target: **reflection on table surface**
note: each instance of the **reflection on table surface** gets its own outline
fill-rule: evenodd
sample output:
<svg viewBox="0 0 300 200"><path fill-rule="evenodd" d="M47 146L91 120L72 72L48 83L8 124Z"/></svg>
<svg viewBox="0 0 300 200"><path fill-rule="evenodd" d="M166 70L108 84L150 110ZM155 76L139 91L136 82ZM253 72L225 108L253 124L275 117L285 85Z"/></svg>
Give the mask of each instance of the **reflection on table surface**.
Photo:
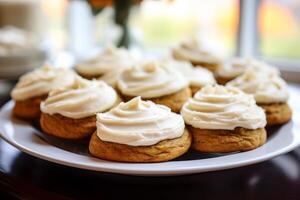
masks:
<svg viewBox="0 0 300 200"><path fill-rule="evenodd" d="M33 191L42 189L49 193L60 194L65 196L83 198L95 196L113 197L140 196L144 196L145 194L149 197L161 196L182 198L202 196L214 198L220 198L229 197L234 194L233 199L240 199L244 197L251 199L262 199L266 198L277 199L277 198L290 199L296 198L300 194L299 190L300 182L299 172L300 168L300 147L289 153L259 164L235 169L183 176L171 177L138 177L87 171L59 165L35 158L21 152L1 139L0 141L0 155L1 185L10 183L10 177L20 185L24 184L31 187ZM14 192L27 194L21 186L20 188L14 188Z"/></svg>

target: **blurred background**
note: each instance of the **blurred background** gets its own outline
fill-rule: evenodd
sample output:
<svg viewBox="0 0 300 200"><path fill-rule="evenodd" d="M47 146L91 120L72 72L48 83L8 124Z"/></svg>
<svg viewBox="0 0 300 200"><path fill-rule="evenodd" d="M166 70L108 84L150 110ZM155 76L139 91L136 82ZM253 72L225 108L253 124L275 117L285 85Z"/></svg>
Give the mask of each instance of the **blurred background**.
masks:
<svg viewBox="0 0 300 200"><path fill-rule="evenodd" d="M198 36L221 56L226 58L238 55L243 56L259 57L290 69L300 69L300 0L228 0L224 1L216 0L93 0L0 0L0 79L15 79L21 74L47 60L55 65L70 67L78 60L82 59L109 44L127 47L136 54L162 55L166 53L168 49L187 37ZM21 36L7 31L7 26L17 27L26 32L27 36L23 38L24 46L28 45L28 33L35 38L34 48L26 48L25 53L5 52L9 42L14 41L20 41ZM33 49L37 50L36 54L28 55Z"/></svg>

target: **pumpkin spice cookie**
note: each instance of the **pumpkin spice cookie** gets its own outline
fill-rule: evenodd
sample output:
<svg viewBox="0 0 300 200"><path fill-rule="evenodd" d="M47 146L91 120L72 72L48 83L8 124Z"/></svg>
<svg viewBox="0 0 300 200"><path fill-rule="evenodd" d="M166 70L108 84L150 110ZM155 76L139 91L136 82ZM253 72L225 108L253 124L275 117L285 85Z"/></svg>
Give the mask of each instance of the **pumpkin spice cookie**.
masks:
<svg viewBox="0 0 300 200"><path fill-rule="evenodd" d="M252 130L247 129L243 128L236 128L233 130L218 130L202 129L194 128L190 125L189 129L193 135L193 144L192 148L199 151L215 153L213 152L227 153L225 152L245 151L254 149L262 145L266 142L266 130L263 128Z"/></svg>
<svg viewBox="0 0 300 200"><path fill-rule="evenodd" d="M34 97L24 100L20 100L15 102L15 104L13 108L13 115L18 118L28 120L39 119L41 111L40 110L40 103L47 98L47 95L41 95L43 96Z"/></svg>
<svg viewBox="0 0 300 200"><path fill-rule="evenodd" d="M114 46L109 46L101 52L101 53L94 57L77 64L75 67L76 72L81 76L88 79L98 79L104 81L108 84L115 88L119 74L125 69L132 67L136 61L130 53L126 49L113 47Z"/></svg>
<svg viewBox="0 0 300 200"><path fill-rule="evenodd" d="M94 80L92 81L86 80L78 76L72 86L63 88L56 89L50 92L48 97L45 101L41 103L41 109L42 113L40 122L42 130L46 133L64 139L82 139L91 135L96 129L96 113L107 111L119 102L118 96L112 87L108 86L105 82Z"/></svg>
<svg viewBox="0 0 300 200"><path fill-rule="evenodd" d="M203 152L220 153L240 151L245 151L256 148L262 145L266 142L266 132L264 128L266 124L266 117L264 111L254 103L255 101L252 95L248 95L237 88L220 86L218 85L209 85L204 87L193 96L182 108L181 113L189 130L193 136L193 141L192 148L198 151Z"/></svg>
<svg viewBox="0 0 300 200"><path fill-rule="evenodd" d="M204 46L197 38L192 38L184 41L174 48L173 48L172 52L173 58L177 59L175 60L187 61L194 65L195 66L200 66L206 68L212 72L216 72L221 62L221 59L217 56L215 55L206 48Z"/></svg>
<svg viewBox="0 0 300 200"><path fill-rule="evenodd" d="M236 78L242 74L246 71L246 68L250 66L251 59L247 58L233 58L232 60L226 61L220 65L220 66L216 72L216 77L218 84L224 85L228 82Z"/></svg>
<svg viewBox="0 0 300 200"><path fill-rule="evenodd" d="M157 61L158 62L147 61L147 62L139 64L130 69L124 70L120 76L118 82L118 90L124 100L129 100L137 96L141 96L145 100L150 100L156 103L164 105L170 107L173 112L179 112L182 106L188 99L191 95L190 89L188 85L188 82L184 76L180 74L177 70L165 65L161 62Z"/></svg>
<svg viewBox="0 0 300 200"><path fill-rule="evenodd" d="M273 103L271 104L259 104L259 106L263 108L265 110L267 118L268 126L283 124L289 121L292 117L292 111L290 107L287 103Z"/></svg>
<svg viewBox="0 0 300 200"><path fill-rule="evenodd" d="M253 69L248 69L244 74L233 80L226 85L237 87L244 91L246 93L254 95L257 104L265 110L267 118L267 125L270 126L283 124L287 122L291 119L292 115L292 111L287 102L289 97L287 86L284 80L280 78L278 74L270 73L257 73L257 71Z"/></svg>
<svg viewBox="0 0 300 200"><path fill-rule="evenodd" d="M68 86L72 84L74 80L75 74L73 71L67 69L57 68L51 67L46 65L42 67L31 72L27 73L21 77L11 93L11 98L15 101L15 105L13 109L13 115L19 118L30 120L39 119L40 115L40 103L47 98L49 92L54 89L60 87Z"/></svg>
<svg viewBox="0 0 300 200"><path fill-rule="evenodd" d="M124 162L139 162L143 163L150 162L161 162L171 160L185 153L189 148L191 144L191 134L185 129L184 122L181 116L172 112L168 107L156 104L150 101L143 101L140 97L136 97L128 102L120 104L108 112L97 114L97 130L91 138L89 147L90 153L94 156L103 159Z"/></svg>
<svg viewBox="0 0 300 200"><path fill-rule="evenodd" d="M43 130L44 131L49 134L60 138L69 139L81 139L87 137L91 132L92 134L95 130L95 126L96 120L95 116L86 117L79 119L73 119L59 114L55 114L51 115L44 112L41 116L41 126Z"/></svg>

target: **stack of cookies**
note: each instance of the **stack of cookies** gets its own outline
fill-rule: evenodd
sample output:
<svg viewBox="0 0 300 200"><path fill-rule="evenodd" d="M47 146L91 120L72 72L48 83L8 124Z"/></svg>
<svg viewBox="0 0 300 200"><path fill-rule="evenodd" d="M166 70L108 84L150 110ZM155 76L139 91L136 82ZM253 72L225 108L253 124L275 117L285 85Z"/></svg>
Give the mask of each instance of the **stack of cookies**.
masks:
<svg viewBox="0 0 300 200"><path fill-rule="evenodd" d="M98 56L77 64L74 71L46 65L22 76L10 95L16 103L13 110L13 116L26 120L39 120L43 132L62 139L77 140L89 139L89 150L92 155L101 159L125 162L161 162L171 160L180 156L192 149L200 153L223 153L245 151L257 148L265 143L267 139L267 133L265 127L284 124L290 120L292 115L291 109L287 103L289 94L285 83L277 69L265 63L253 59L237 58L224 62L218 57L202 48L202 46L193 39L185 41L172 50L173 58L137 61L127 50L110 47L102 51Z"/></svg>

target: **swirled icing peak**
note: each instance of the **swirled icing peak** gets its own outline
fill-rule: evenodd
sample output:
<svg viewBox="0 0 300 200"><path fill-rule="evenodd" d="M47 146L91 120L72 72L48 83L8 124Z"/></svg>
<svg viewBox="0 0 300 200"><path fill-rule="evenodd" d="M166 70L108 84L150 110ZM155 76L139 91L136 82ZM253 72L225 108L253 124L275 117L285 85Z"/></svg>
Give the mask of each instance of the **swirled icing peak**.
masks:
<svg viewBox="0 0 300 200"><path fill-rule="evenodd" d="M176 69L182 74L183 74L188 81L190 86L195 86L200 87L204 86L208 84L212 84L216 83L213 73L205 68L199 66L195 67L192 66L189 62L183 61L174 60L170 59L167 59L163 62L167 65Z"/></svg>
<svg viewBox="0 0 300 200"><path fill-rule="evenodd" d="M75 68L77 72L82 75L92 77L98 77L106 82L111 85L115 84L119 74L125 69L131 67L135 62L135 60L131 54L126 50L122 48L118 48L111 46L109 46L102 52L98 55L95 57L78 64L77 64Z"/></svg>
<svg viewBox="0 0 300 200"><path fill-rule="evenodd" d="M190 125L195 128L206 129L213 129L232 130L238 127L241 127L249 129L254 129L261 128L265 127L266 123L266 117L264 112L261 108L257 106L254 99L252 95L246 94L237 88L232 87L228 87L216 85L207 85L195 94L193 98L190 98L188 102L185 103L181 111L181 115L184 117L185 123Z"/></svg>
<svg viewBox="0 0 300 200"><path fill-rule="evenodd" d="M52 90L59 87L69 86L74 83L75 73L68 69L58 68L52 67L49 65L44 65L44 66L33 71L27 73L21 77L13 90L12 89L11 95L14 100L24 100L35 97L40 96L46 95Z"/></svg>
<svg viewBox="0 0 300 200"><path fill-rule="evenodd" d="M42 112L50 114L59 114L67 117L76 119L83 118L95 115L96 113L105 111L113 107L118 101L118 97L114 89L109 86L104 82L95 80L90 81L77 76L73 84L69 87L67 87L56 89L50 92L48 97L45 101L41 103L41 108Z"/></svg>
<svg viewBox="0 0 300 200"><path fill-rule="evenodd" d="M119 78L118 83L118 87L123 94L129 96L140 96L144 98L150 98L159 97L177 92L182 89L188 86L188 82L177 70L158 62L148 61L134 66L133 68L123 71Z"/></svg>
<svg viewBox="0 0 300 200"><path fill-rule="evenodd" d="M125 103L121 103L116 107L105 113L101 113L97 114L97 134L100 139L104 141L111 142L133 146L148 146L153 145L163 140L177 138L183 135L185 126L183 119L180 115L174 113L166 106L156 104L150 101L143 101L140 97L136 97Z"/></svg>
<svg viewBox="0 0 300 200"><path fill-rule="evenodd" d="M220 62L220 58L212 53L212 52L208 50L208 48L203 45L197 38L193 37L193 38L185 40L172 50L173 57L179 60L192 61L190 62L203 63L201 62L208 63L218 63Z"/></svg>
<svg viewBox="0 0 300 200"><path fill-rule="evenodd" d="M217 76L228 78L235 78L244 73L247 69L251 68L255 70L260 73L266 73L275 74L279 75L280 73L278 69L264 62L255 59L249 58L239 58L237 57L225 62L218 68L217 73L216 71Z"/></svg>
<svg viewBox="0 0 300 200"><path fill-rule="evenodd" d="M232 86L237 87L244 91L246 93L254 95L255 99L257 103L270 103L287 102L289 95L288 91L287 86L284 80L277 75L273 73L270 74L266 73L260 73L256 71L258 70L252 69L248 69L244 74L231 81L227 83L228 86Z"/></svg>

